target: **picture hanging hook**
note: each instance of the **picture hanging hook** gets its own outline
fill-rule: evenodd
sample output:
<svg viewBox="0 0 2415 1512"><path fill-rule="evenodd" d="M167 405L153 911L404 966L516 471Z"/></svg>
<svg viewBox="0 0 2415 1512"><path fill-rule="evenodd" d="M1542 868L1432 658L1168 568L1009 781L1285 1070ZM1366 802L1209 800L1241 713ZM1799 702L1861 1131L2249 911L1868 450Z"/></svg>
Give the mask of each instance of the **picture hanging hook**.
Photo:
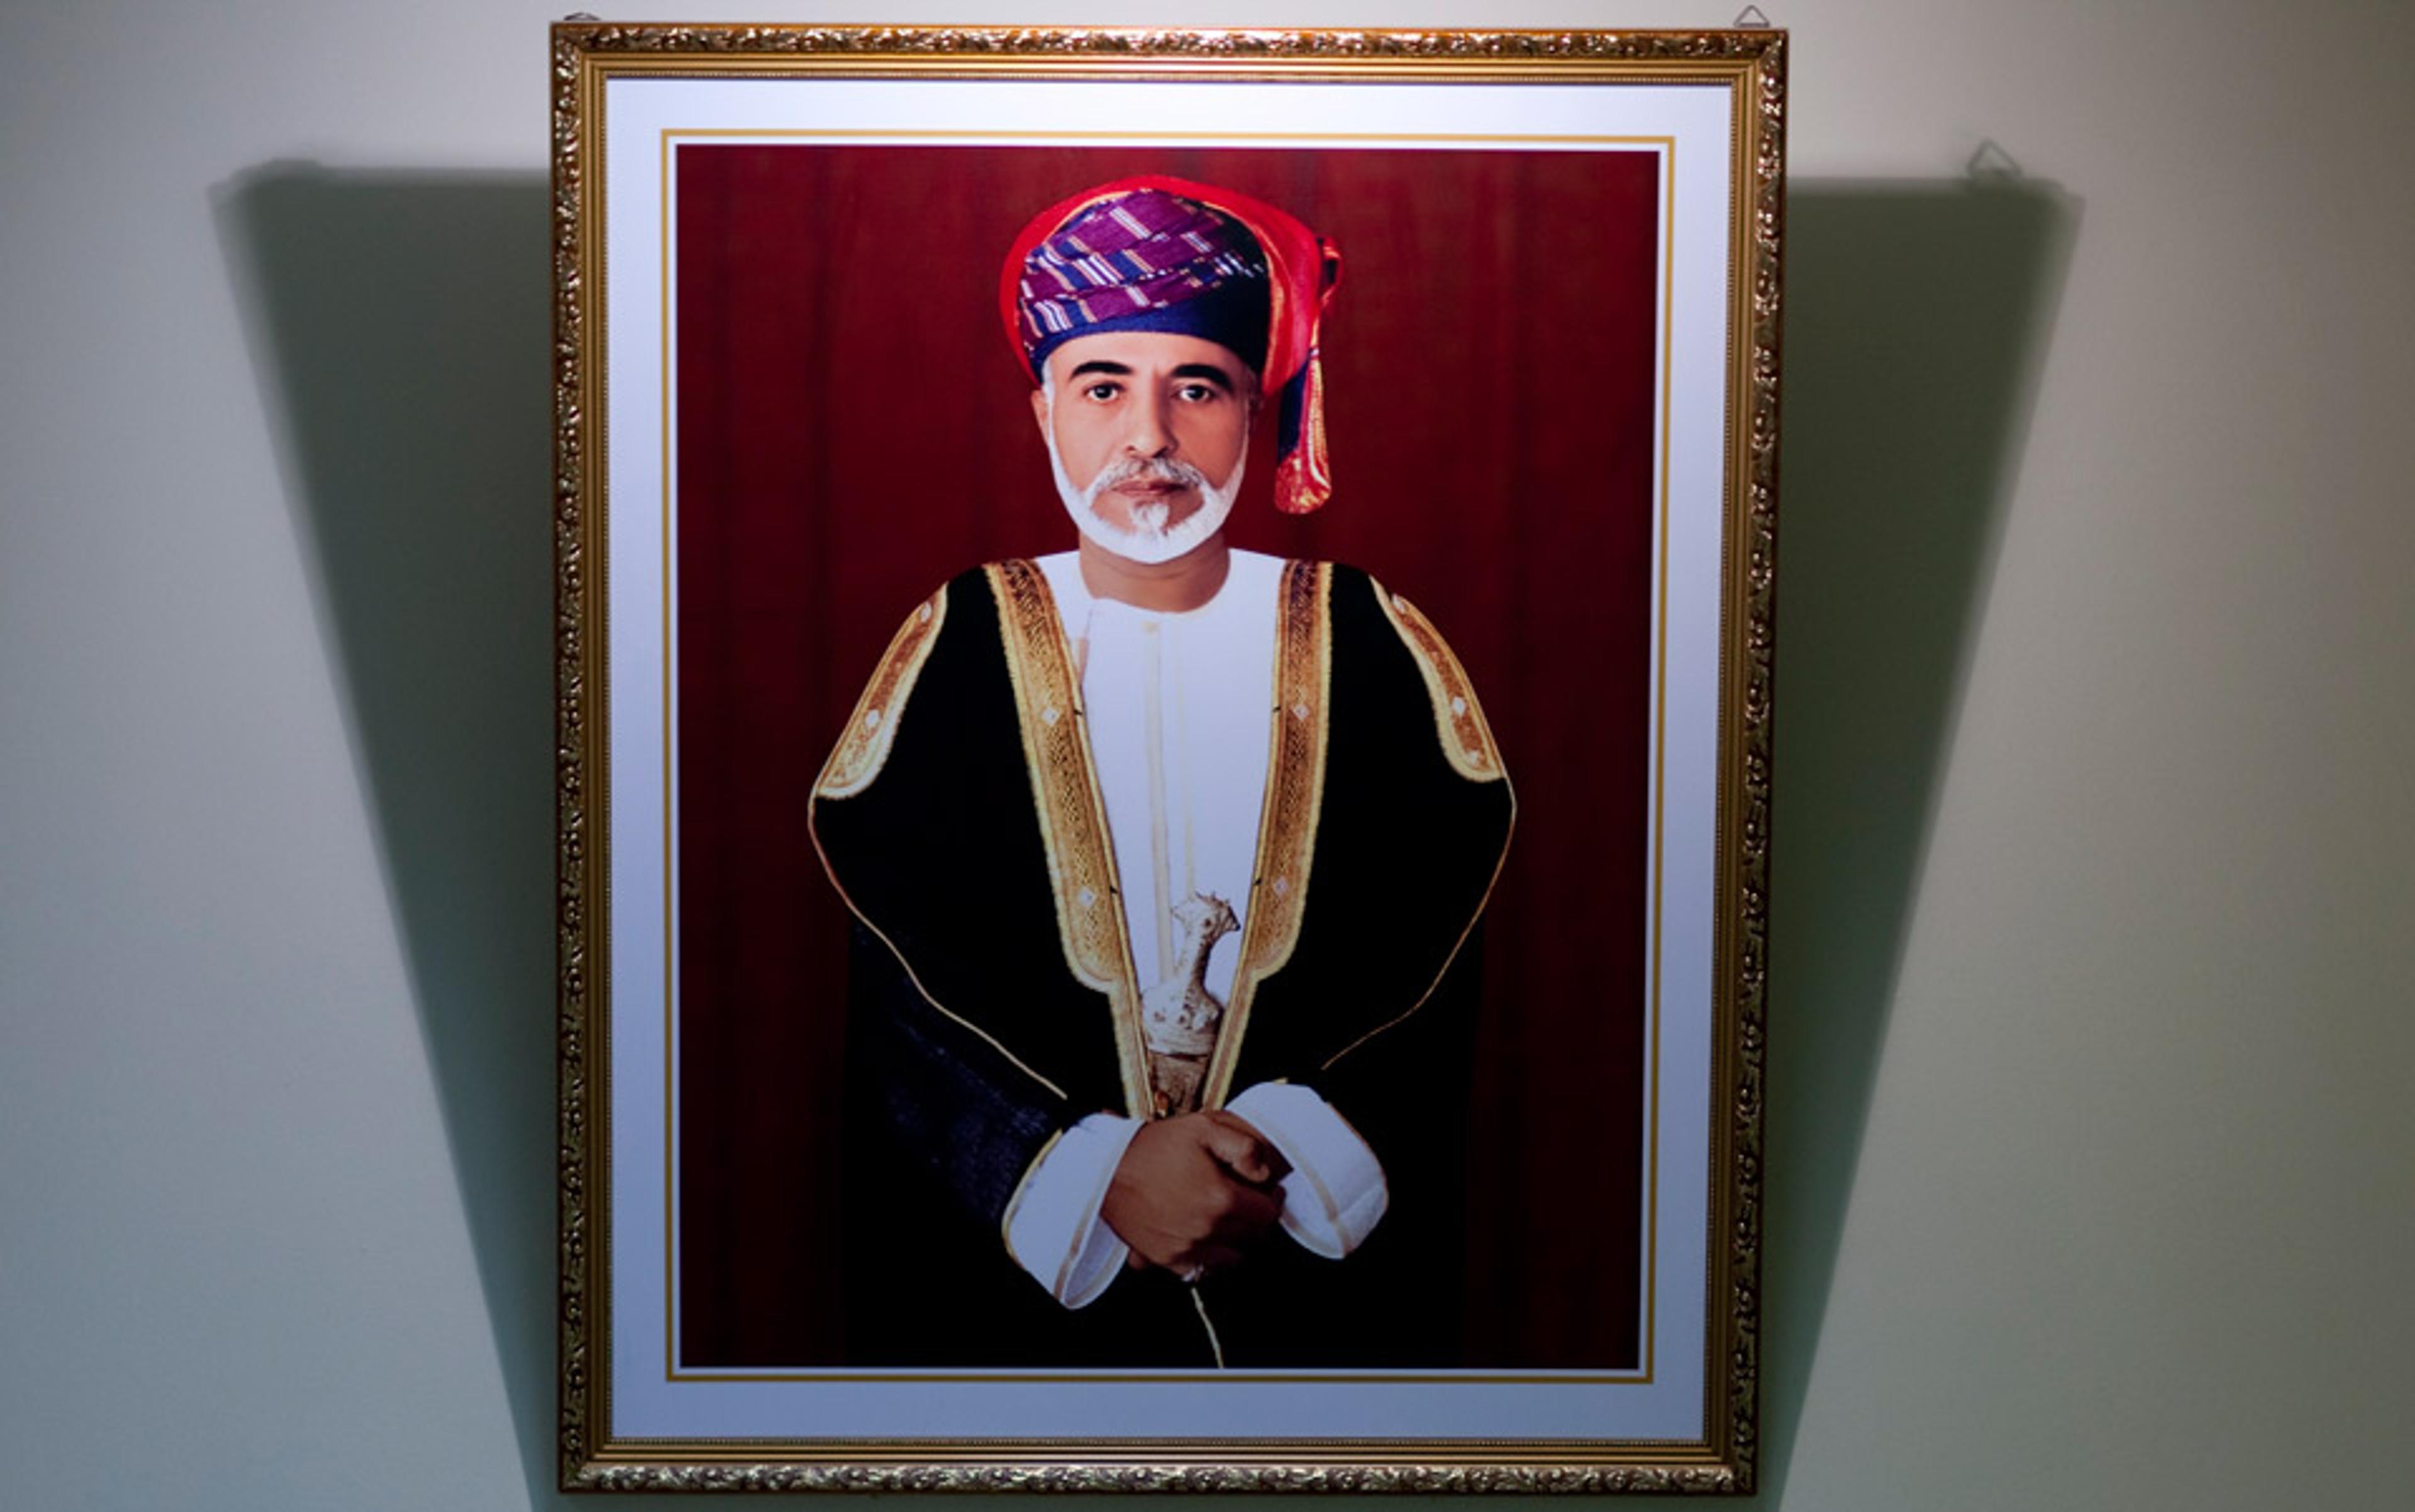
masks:
<svg viewBox="0 0 2415 1512"><path fill-rule="evenodd" d="M2002 180L2023 177L2022 166L2004 149L1991 139L1983 139L1965 165L1965 172L1972 180Z"/></svg>

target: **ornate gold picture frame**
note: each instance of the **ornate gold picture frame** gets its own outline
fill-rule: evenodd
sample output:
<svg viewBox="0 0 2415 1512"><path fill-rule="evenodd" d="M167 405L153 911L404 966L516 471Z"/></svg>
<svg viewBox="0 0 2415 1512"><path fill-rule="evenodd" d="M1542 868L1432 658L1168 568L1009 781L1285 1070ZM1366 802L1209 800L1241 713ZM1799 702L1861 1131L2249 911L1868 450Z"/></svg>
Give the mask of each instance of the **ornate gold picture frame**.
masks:
<svg viewBox="0 0 2415 1512"><path fill-rule="evenodd" d="M552 32L562 1485L572 1490L1751 1490L1756 1451L1785 41L1783 32L1178 32L637 25L572 21ZM1147 622L1153 691L1246 662L1270 738L1227 721L1268 796L1241 820L1235 944L1148 948L1137 813L1167 813L1163 771L1118 798L1105 657L1120 597L1075 552L1079 458L1057 407L1124 396L1134 358L1051 368L1096 322L1231 358L1178 369L1165 403L1238 404L1222 606L1261 579L1268 611ZM1261 1217L1226 1249L1161 1251L1094 1190L1061 1265L1035 1264L1028 1220L1095 1137L1132 1152L1181 1115L1239 1132L1213 1176ZM1151 961L1181 961L1214 1037L1204 1083L1161 1081ZM1206 260L1165 294L1154 249L1099 272L1095 215L1138 229L1146 193ZM1262 292L1240 325L1176 327L1101 314L1092 277L1151 316L1229 276ZM1062 313L1039 313L1035 279L1081 283ZM1151 691L1148 739L1182 753ZM1158 455L1207 454L1178 427Z"/></svg>

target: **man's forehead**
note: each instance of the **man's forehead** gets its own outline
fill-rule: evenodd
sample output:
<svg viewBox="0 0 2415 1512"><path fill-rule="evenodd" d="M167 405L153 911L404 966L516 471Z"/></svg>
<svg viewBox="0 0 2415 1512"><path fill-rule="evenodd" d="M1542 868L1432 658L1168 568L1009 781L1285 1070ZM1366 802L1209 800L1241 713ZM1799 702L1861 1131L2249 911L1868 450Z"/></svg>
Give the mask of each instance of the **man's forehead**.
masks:
<svg viewBox="0 0 2415 1512"><path fill-rule="evenodd" d="M1045 363L1050 376L1060 380L1084 367L1119 369L1137 375L1172 375L1178 367L1210 366L1222 370L1236 388L1249 385L1255 376L1252 368L1233 350L1206 338L1186 334L1126 330L1085 336L1068 340L1050 352Z"/></svg>

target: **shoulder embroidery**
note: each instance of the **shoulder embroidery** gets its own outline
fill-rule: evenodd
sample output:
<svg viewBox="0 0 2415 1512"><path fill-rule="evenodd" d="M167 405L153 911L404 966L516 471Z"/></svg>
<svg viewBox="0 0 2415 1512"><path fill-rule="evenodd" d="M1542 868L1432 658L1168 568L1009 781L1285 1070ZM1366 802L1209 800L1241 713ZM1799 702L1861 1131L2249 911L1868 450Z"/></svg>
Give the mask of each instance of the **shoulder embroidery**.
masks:
<svg viewBox="0 0 2415 1512"><path fill-rule="evenodd" d="M1065 956L1074 978L1109 997L1128 1113L1145 1118L1151 1105L1140 1022L1141 1006L1102 801L1091 765L1086 719L1060 619L1041 571L1029 561L1012 561L984 567L997 600L999 624Z"/></svg>
<svg viewBox="0 0 2415 1512"><path fill-rule="evenodd" d="M1299 936L1322 805L1330 697L1330 568L1324 561L1294 561L1285 565L1278 600L1279 621L1273 681L1269 756L1252 884L1233 988L1205 1083L1203 1106L1221 1107L1229 1096L1256 988L1289 962Z"/></svg>
<svg viewBox="0 0 2415 1512"><path fill-rule="evenodd" d="M854 795L872 784L885 762L912 689L944 622L948 591L944 586L909 614L891 642L816 783L815 793L818 798L840 799Z"/></svg>
<svg viewBox="0 0 2415 1512"><path fill-rule="evenodd" d="M1403 596L1391 593L1371 576L1370 587L1415 660L1427 685L1435 714L1438 737L1445 756L1461 777L1476 782L1496 782L1506 777L1498 751L1464 670L1432 624Z"/></svg>

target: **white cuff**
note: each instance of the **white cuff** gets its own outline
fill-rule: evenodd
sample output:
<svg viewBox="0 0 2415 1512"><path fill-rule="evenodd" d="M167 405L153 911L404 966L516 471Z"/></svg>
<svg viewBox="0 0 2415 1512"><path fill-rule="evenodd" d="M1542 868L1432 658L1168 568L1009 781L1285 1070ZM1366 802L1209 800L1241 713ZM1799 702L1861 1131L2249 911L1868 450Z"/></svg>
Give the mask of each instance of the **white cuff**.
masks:
<svg viewBox="0 0 2415 1512"><path fill-rule="evenodd" d="M1341 1259L1362 1244L1388 1209L1388 1192L1382 1166L1370 1147L1331 1105L1312 1090L1286 1083L1263 1083L1249 1087L1227 1104L1229 1111L1258 1129L1292 1167L1280 1184L1283 1198L1282 1226L1304 1248L1328 1259Z"/></svg>
<svg viewBox="0 0 2415 1512"><path fill-rule="evenodd" d="M1141 1126L1138 1120L1099 1112L1052 1139L1026 1172L1008 1205L1002 1226L1006 1246L1016 1263L1068 1309L1085 1307L1103 1293L1126 1262L1128 1248L1100 1216L1108 1187L1129 1144Z"/></svg>

